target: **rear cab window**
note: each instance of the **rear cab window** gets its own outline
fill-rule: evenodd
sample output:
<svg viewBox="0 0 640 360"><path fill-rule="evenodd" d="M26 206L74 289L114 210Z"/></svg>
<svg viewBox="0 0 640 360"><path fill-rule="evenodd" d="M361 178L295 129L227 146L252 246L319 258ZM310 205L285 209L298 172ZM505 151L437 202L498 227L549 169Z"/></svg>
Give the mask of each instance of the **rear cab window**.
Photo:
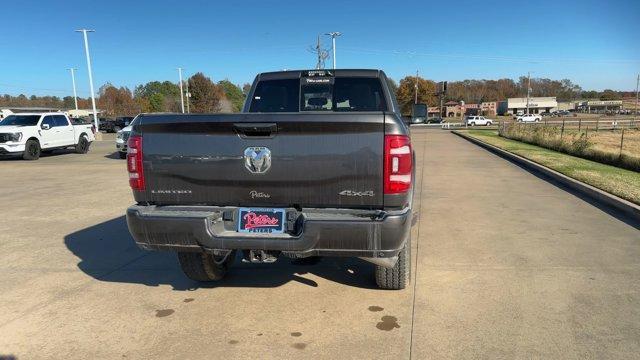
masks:
<svg viewBox="0 0 640 360"><path fill-rule="evenodd" d="M331 76L329 72L321 71L310 71L299 78L291 79L260 80L256 86L250 106L249 112L322 112L326 111L345 112L387 111L387 104L380 79L376 77Z"/></svg>
<svg viewBox="0 0 640 360"><path fill-rule="evenodd" d="M298 112L299 86L299 79L282 79L280 80L273 80L259 81L254 92L249 112Z"/></svg>

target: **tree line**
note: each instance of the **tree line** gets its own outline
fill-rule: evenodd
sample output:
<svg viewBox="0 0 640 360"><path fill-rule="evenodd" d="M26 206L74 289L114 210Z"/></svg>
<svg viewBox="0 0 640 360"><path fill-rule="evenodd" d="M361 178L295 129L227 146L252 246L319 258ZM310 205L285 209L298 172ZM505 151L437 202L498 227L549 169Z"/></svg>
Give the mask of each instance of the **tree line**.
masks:
<svg viewBox="0 0 640 360"><path fill-rule="evenodd" d="M137 86L132 90L107 83L100 87L97 96L97 107L103 111L102 115L108 117L127 115L135 115L141 112L181 112L179 84L168 81L152 81ZM240 112L246 96L251 84L245 84L241 87L227 80L223 80L216 83L199 71L186 80L183 85L185 94L187 89L191 95L189 99L190 111L194 113L225 112ZM448 82L448 89L443 100L470 103L500 101L513 97L525 97L527 93L528 78L523 76L516 80L507 78L495 80L468 80ZM636 96L632 91L616 91L608 89L603 91L585 91L578 85L567 79L555 80L544 78L530 78L531 97L556 96L558 101L568 101L583 99L617 100ZM417 81L418 89L418 102L438 107L439 99L436 93L437 83L431 80L413 76L406 76L397 83L390 79L388 84L396 94L403 114L409 114L415 98L415 86ZM27 96L23 94L16 96L5 94L0 99L0 107L48 107L66 109L74 109L74 99L70 96L61 97L51 96ZM91 103L89 98L78 98L78 107L84 109L91 109Z"/></svg>
<svg viewBox="0 0 640 360"><path fill-rule="evenodd" d="M152 81L147 83L136 86L133 91L126 87L117 87L110 83L106 83L100 87L96 95L96 107L102 111L101 116L107 117L124 116L133 116L142 112L181 112L180 85L169 81ZM185 108L187 103L186 93L187 89L191 96L188 100L190 113L240 112L244 103L246 89L250 88L250 84L244 84L243 89L228 80L222 80L216 83L202 73L198 72L186 80L183 85L185 97ZM59 97L55 96L27 96L23 94L16 96L6 94L0 97L0 107L43 107L58 108L67 110L75 108L74 100L72 96ZM91 109L91 98L78 98L78 109Z"/></svg>
<svg viewBox="0 0 640 360"><path fill-rule="evenodd" d="M528 77L523 76L516 80L506 78L495 80L468 80L448 82L447 91L443 98L444 102L451 101L471 103L502 101L508 98L521 97L526 97L529 81ZM554 80L546 78L530 78L531 97L556 97L558 101L570 101L582 99L589 100L618 100L635 97L635 93L631 91L616 91L608 89L601 91L585 91L578 85L567 79L559 80ZM417 81L418 89L418 103L424 103L431 107L439 105L439 97L436 93L436 85L434 81L413 76L407 76L400 80L399 85L390 79L390 86L394 88L403 114L410 114L412 106L415 100L415 86Z"/></svg>

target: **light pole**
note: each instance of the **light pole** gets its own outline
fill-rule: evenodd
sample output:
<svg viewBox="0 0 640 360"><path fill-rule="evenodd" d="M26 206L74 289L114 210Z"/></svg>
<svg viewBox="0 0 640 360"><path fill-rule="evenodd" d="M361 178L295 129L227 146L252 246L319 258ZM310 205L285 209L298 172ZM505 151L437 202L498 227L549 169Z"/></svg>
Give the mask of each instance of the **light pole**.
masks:
<svg viewBox="0 0 640 360"><path fill-rule="evenodd" d="M186 91L186 95L185 93L186 99L186 103L187 113L190 113L190 99L191 95L189 91L189 89L188 78L186 82L185 81Z"/></svg>
<svg viewBox="0 0 640 360"><path fill-rule="evenodd" d="M414 104L418 104L418 70L416 70L416 75L414 87Z"/></svg>
<svg viewBox="0 0 640 360"><path fill-rule="evenodd" d="M75 79L74 71L77 69L73 68L70 68L67 70L70 70L72 79L73 91L74 97L75 109L77 112L78 108L77 95ZM76 116L78 116L77 113Z"/></svg>
<svg viewBox="0 0 640 360"><path fill-rule="evenodd" d="M75 32L82 32L83 34L87 64L89 78L90 90L91 94L93 115L96 134L99 134L99 125L97 116L97 112L95 98L93 82L92 73L91 63L89 51L88 39L87 32L93 32L96 30L80 29Z"/></svg>
<svg viewBox="0 0 640 360"><path fill-rule="evenodd" d="M333 68L335 71L336 67L336 37L343 35L339 32L331 32L329 33L324 34L330 36L331 36L332 40L333 61Z"/></svg>
<svg viewBox="0 0 640 360"><path fill-rule="evenodd" d="M183 114L185 113L184 100L183 88L182 79L182 69L181 67L177 68L177 69L179 73L179 85L181 100L181 110Z"/></svg>

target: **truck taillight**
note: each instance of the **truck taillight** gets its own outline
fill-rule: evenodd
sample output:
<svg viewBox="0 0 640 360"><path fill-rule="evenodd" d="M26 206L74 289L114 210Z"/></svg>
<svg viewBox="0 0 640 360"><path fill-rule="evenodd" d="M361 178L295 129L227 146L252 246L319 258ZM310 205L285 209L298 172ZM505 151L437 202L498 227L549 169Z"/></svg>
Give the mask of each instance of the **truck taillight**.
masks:
<svg viewBox="0 0 640 360"><path fill-rule="evenodd" d="M412 153L410 139L408 136L400 135L386 135L384 143L384 194L391 194L405 193L410 190L412 178Z"/></svg>
<svg viewBox="0 0 640 360"><path fill-rule="evenodd" d="M128 139L127 148L127 168L129 175L129 181L130 185L133 190L144 190L145 184L142 161L143 157L142 146L142 137L138 135L134 135Z"/></svg>

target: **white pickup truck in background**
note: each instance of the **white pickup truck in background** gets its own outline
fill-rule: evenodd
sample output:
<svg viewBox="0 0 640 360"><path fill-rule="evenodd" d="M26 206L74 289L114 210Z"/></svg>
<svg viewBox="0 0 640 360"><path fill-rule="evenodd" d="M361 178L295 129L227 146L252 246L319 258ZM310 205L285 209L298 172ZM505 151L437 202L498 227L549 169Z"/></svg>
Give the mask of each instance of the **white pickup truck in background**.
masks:
<svg viewBox="0 0 640 360"><path fill-rule="evenodd" d="M37 160L43 152L48 152L56 149L75 148L77 153L83 154L88 152L91 142L95 140L94 129L91 124L73 124L65 114L57 112L51 113L22 113L10 115L0 121L0 156L21 156L26 160Z"/></svg>

